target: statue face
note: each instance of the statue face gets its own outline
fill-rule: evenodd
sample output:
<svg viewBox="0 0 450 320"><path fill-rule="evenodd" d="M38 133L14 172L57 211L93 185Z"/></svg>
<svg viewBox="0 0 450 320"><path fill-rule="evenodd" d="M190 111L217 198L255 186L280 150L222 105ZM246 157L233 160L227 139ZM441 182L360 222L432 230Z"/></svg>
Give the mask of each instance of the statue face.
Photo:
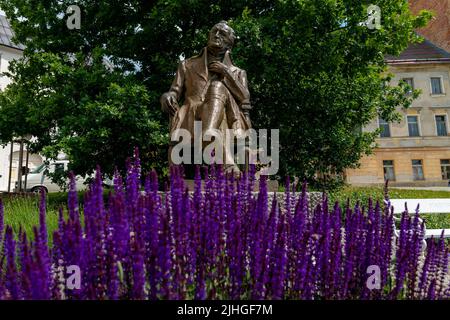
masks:
<svg viewBox="0 0 450 320"><path fill-rule="evenodd" d="M209 33L208 42L208 47L218 49L231 49L232 45L232 37L231 39L232 30L229 26L223 23L218 23L213 27Z"/></svg>

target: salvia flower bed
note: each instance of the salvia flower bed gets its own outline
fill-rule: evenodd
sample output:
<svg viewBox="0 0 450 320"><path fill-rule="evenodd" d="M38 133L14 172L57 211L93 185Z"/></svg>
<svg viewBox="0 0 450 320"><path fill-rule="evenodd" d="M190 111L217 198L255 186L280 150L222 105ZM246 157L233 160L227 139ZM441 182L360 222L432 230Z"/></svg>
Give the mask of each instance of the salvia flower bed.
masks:
<svg viewBox="0 0 450 320"><path fill-rule="evenodd" d="M34 227L34 234L14 233L11 227L3 225L3 208L0 203L0 299L325 299L449 299L448 248L443 239L429 242L426 251L422 251L423 227L420 223L418 212L412 215L404 213L399 227L400 237L394 237L392 212L386 206L370 201L365 208L358 204L353 208L338 205L329 206L326 196L315 208L309 208L306 184L300 194L286 191L281 211L276 199L269 205L265 177L261 177L259 193L253 193L254 173L244 173L238 178L224 174L220 167L204 168L203 175L197 167L194 195L190 195L185 186L180 167L172 167L166 195L162 198L156 173L152 172L142 178L137 150L134 159L128 163L126 180L116 173L114 187L106 204L103 197L102 180L98 167L95 181L85 195L82 215L79 210L73 175L71 179L67 213L60 210L59 227L54 233L52 245L48 246L48 237L45 222L45 194L41 194L39 212L41 225ZM78 266L80 271L80 289L67 285L71 275L67 270L69 266ZM370 265L380 269L379 289L368 286ZM202 177L205 184L204 193L201 189ZM140 193L142 180L145 192Z"/></svg>

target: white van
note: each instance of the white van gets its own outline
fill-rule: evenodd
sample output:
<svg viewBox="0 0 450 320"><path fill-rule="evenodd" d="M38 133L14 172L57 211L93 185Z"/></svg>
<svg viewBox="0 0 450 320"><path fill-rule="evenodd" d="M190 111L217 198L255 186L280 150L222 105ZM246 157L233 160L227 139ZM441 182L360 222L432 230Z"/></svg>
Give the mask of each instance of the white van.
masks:
<svg viewBox="0 0 450 320"><path fill-rule="evenodd" d="M57 184L52 182L50 177L45 173L53 173L59 170L63 171L68 170L68 166L69 160L58 160L51 162L47 165L44 163L28 173L27 177L26 192L38 192L42 187L47 192L56 192L65 191ZM84 183L85 179L80 176L76 176L76 187L78 191L84 190L88 187ZM25 174L22 177L22 190L25 185ZM18 190L18 182L16 182L15 188L14 192ZM67 179L67 186L69 181Z"/></svg>

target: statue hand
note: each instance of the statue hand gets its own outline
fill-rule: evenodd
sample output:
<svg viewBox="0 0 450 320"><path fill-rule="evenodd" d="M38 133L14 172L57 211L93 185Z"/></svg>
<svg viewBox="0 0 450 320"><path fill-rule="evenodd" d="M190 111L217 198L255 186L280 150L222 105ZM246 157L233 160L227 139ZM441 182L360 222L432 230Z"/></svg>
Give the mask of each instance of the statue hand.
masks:
<svg viewBox="0 0 450 320"><path fill-rule="evenodd" d="M163 94L160 100L162 109L163 111L168 113L172 116L175 114L178 109L179 109L178 104L174 95L169 92L164 94Z"/></svg>
<svg viewBox="0 0 450 320"><path fill-rule="evenodd" d="M229 70L228 66L220 62L216 61L209 64L208 69L211 72L217 73L223 76L227 75L229 71Z"/></svg>

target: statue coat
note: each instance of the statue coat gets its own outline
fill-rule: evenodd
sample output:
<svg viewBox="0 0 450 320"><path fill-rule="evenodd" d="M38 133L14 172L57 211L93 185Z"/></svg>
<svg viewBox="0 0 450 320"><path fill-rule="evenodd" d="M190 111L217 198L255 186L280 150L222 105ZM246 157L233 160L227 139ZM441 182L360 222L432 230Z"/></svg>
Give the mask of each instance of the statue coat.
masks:
<svg viewBox="0 0 450 320"><path fill-rule="evenodd" d="M194 121L204 121L200 116L199 108L204 107L205 96L209 86L214 77L218 77L213 73L208 72L207 55L207 51L205 47L200 54L191 58L185 60L180 63L174 80L169 91L175 97L177 101L183 101L182 105L170 120L170 134L179 129L187 129L193 138L194 132ZM233 64L228 50L224 57L223 63L228 66L233 78L236 81L230 81L226 78L221 79L229 91L232 97L226 106L225 115L221 125L219 129L241 129L246 130L251 128L251 123L242 110L246 109L250 109L250 100L246 72Z"/></svg>

